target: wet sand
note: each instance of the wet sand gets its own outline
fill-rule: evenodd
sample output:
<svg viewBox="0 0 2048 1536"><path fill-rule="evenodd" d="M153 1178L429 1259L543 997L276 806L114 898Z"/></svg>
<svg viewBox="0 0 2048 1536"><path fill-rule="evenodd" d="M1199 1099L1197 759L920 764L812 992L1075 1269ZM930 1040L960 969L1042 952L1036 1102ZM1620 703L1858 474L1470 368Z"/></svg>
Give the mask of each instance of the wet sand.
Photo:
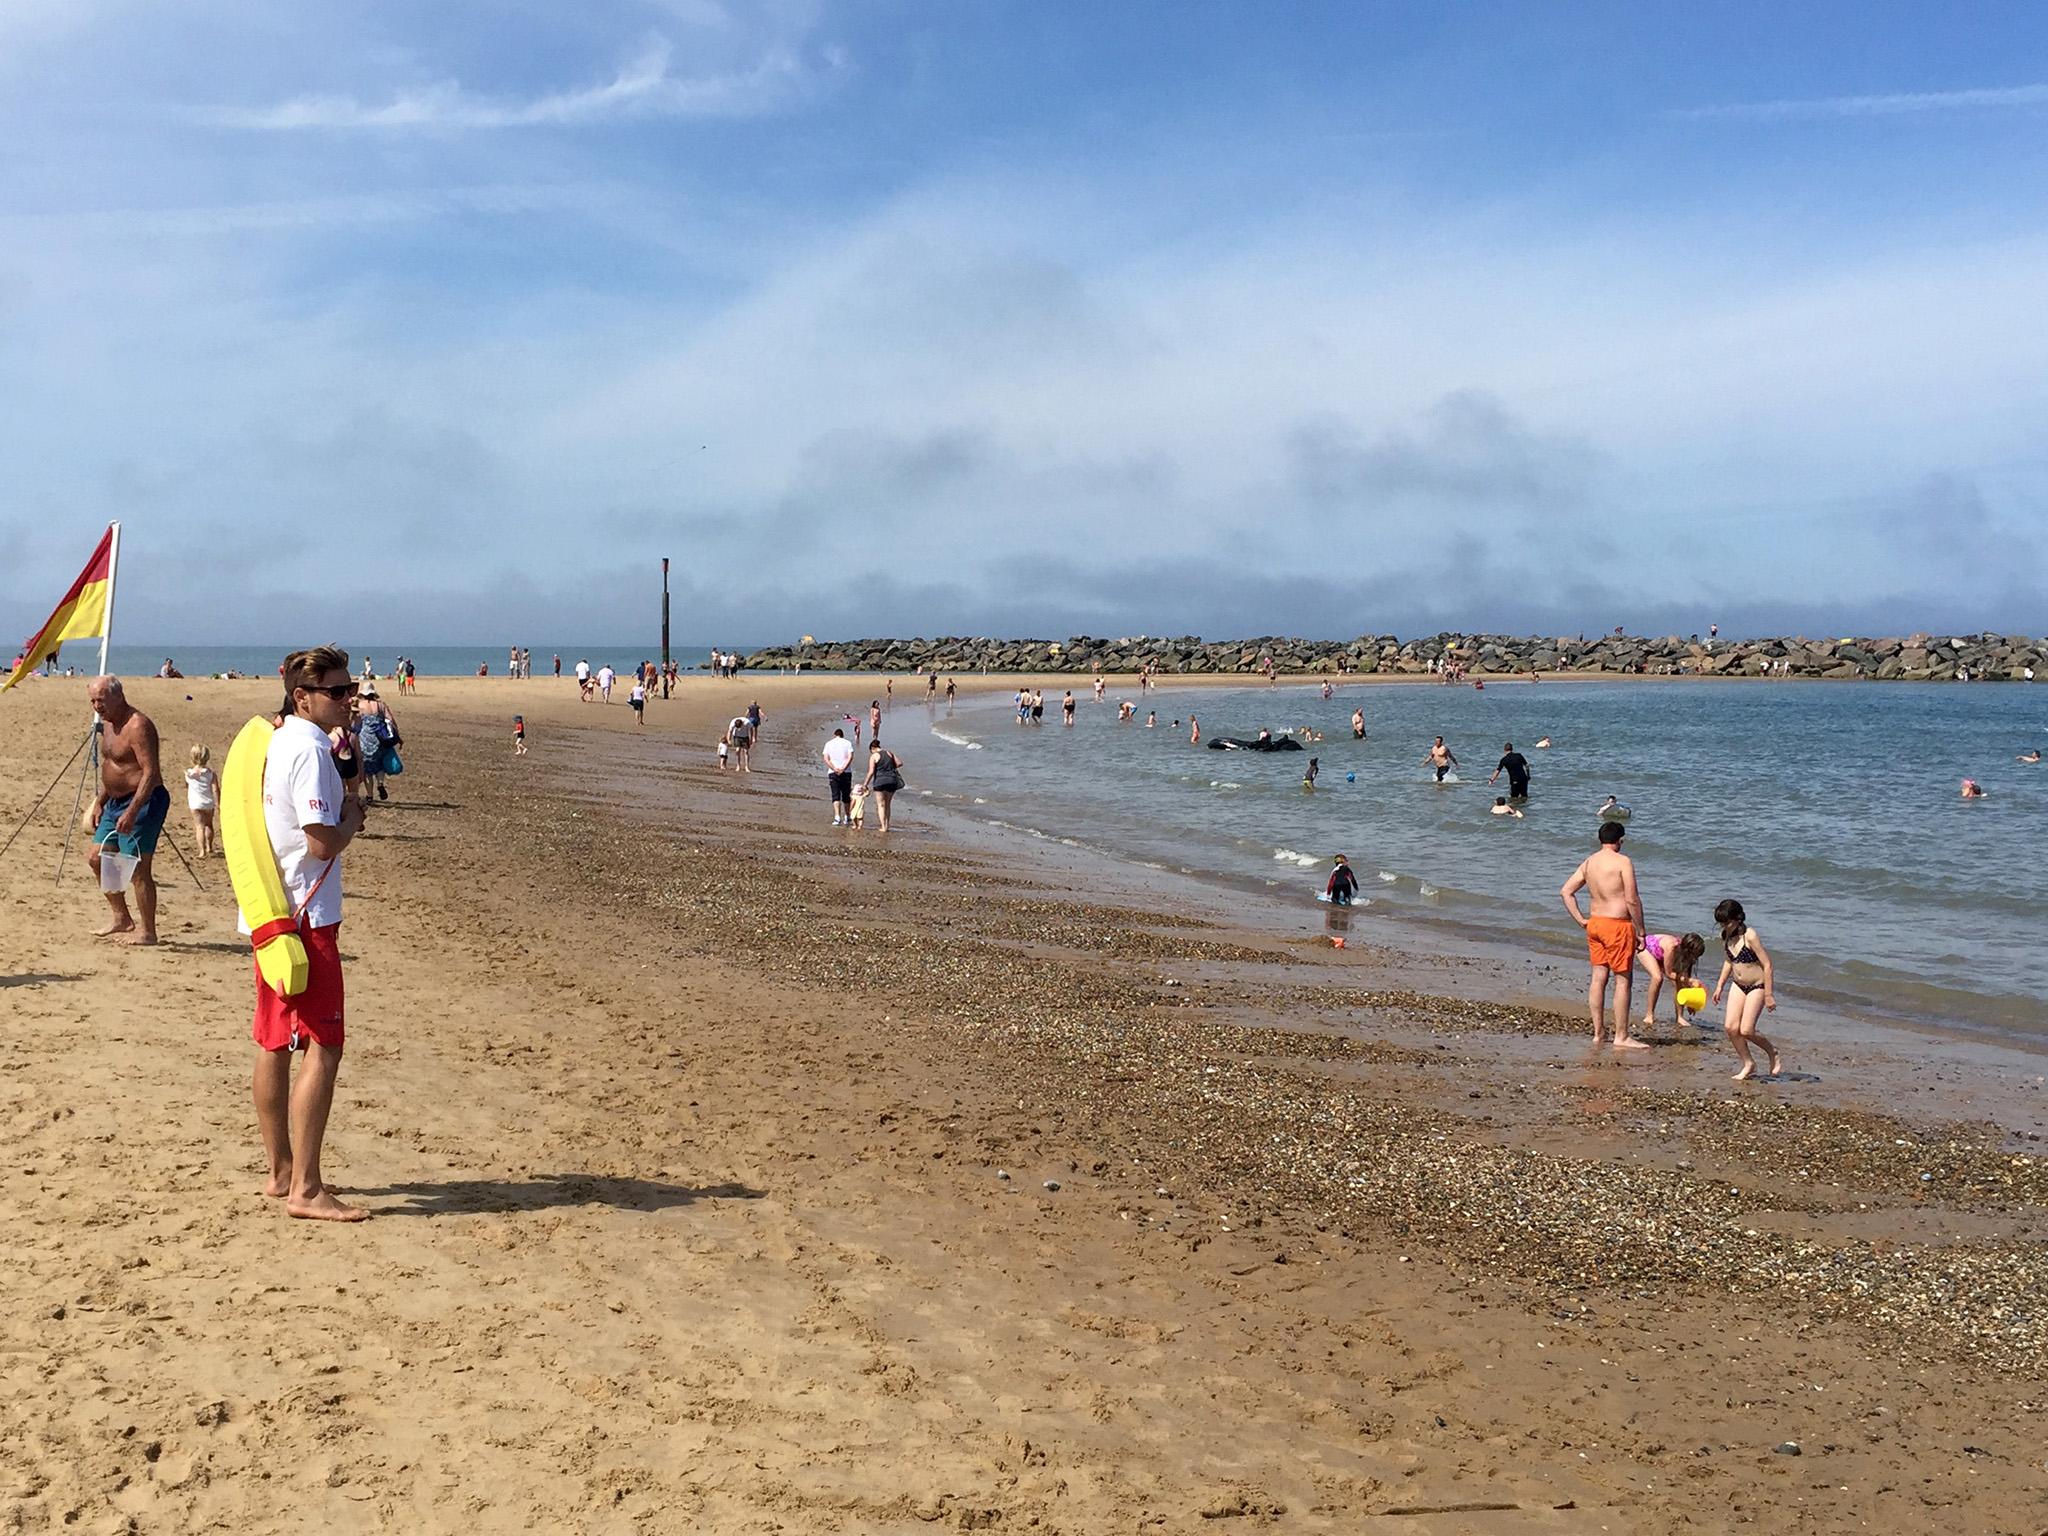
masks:
<svg viewBox="0 0 2048 1536"><path fill-rule="evenodd" d="M1586 1053L1571 997L1523 1002L1466 963L1424 964L1362 917L1346 950L1180 908L1166 917L1063 863L951 838L906 794L890 837L831 830L816 753L834 702L874 679L695 680L637 731L625 706L579 705L569 683L431 680L399 709L409 768L347 862L350 1040L327 1157L333 1182L376 1214L355 1230L291 1222L264 1198L248 1083L249 964L217 860L201 897L165 851L164 947L119 951L84 937L104 909L78 866L51 888L69 781L0 867L6 1269L0 1479L15 1527L99 1530L1182 1530L1216 1519L1301 1531L2036 1529L2042 1527L2048 1182L2022 1101L1985 1103L1896 1043L1800 1042L1796 1064L1822 1080L1736 1089L1712 1044L1675 1040L1635 1070ZM78 741L84 685L41 681L2 700L10 745L0 831L11 830ZM216 752L274 684L135 683L176 764L195 738ZM760 773L717 774L715 726L754 696L767 711ZM527 715L532 753L510 756L512 712Z"/></svg>

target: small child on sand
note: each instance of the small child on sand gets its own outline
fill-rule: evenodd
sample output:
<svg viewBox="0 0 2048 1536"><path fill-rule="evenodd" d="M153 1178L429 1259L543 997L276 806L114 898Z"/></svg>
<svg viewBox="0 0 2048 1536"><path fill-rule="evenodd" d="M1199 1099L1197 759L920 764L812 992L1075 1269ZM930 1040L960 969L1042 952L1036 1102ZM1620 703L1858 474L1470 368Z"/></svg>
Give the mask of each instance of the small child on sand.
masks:
<svg viewBox="0 0 2048 1536"><path fill-rule="evenodd" d="M204 744L195 744L190 751L190 766L186 771L188 807L192 816L195 840L201 857L214 856L219 850L216 828L219 785L218 775L210 768L210 748Z"/></svg>
<svg viewBox="0 0 2048 1536"><path fill-rule="evenodd" d="M720 771L723 772L727 770L730 747L729 737L722 735L717 745L717 754Z"/></svg>
<svg viewBox="0 0 2048 1536"><path fill-rule="evenodd" d="M1654 1024L1659 994L1668 980L1673 990L1676 1022L1691 1024L1687 1010L1675 1006L1676 993L1695 984L1694 971L1704 951L1704 940L1695 932L1679 936L1647 932L1643 938L1637 956L1649 977L1649 988L1642 1022L1646 1025Z"/></svg>
<svg viewBox="0 0 2048 1536"><path fill-rule="evenodd" d="M513 738L515 755L527 755L526 734L526 729L523 715L515 715L513 722Z"/></svg>

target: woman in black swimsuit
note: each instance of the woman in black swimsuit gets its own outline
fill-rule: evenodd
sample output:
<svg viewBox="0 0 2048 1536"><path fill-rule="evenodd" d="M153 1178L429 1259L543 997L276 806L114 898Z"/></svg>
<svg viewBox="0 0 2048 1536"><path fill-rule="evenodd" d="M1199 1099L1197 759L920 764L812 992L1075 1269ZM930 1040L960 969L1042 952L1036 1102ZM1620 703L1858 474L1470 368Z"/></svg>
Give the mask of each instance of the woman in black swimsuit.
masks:
<svg viewBox="0 0 2048 1536"><path fill-rule="evenodd" d="M1783 1068L1777 1048L1755 1028L1763 1010L1776 1011L1773 963L1757 932L1747 925L1745 910L1737 900L1725 899L1715 907L1714 916L1720 928L1725 957L1712 997L1717 1004L1727 995L1724 1030L1742 1066L1735 1076L1737 1082L1757 1076L1751 1046L1761 1048L1768 1056L1768 1076L1775 1077Z"/></svg>

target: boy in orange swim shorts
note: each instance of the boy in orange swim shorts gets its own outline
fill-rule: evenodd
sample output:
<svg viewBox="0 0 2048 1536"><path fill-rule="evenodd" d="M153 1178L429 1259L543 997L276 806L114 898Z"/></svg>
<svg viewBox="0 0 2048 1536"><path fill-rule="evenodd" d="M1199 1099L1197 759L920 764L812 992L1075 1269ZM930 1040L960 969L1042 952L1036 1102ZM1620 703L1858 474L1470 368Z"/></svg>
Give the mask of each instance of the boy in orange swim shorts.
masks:
<svg viewBox="0 0 2048 1536"><path fill-rule="evenodd" d="M1560 891L1566 909L1586 933L1591 974L1587 998L1595 1045L1605 1039L1604 1018L1610 979L1615 986L1614 1048L1643 1049L1646 1043L1629 1034L1634 956L1645 924L1632 861L1619 850L1626 831L1618 822L1603 822L1599 832L1599 849L1579 865ZM1582 915L1577 898L1580 889L1588 892L1591 913Z"/></svg>

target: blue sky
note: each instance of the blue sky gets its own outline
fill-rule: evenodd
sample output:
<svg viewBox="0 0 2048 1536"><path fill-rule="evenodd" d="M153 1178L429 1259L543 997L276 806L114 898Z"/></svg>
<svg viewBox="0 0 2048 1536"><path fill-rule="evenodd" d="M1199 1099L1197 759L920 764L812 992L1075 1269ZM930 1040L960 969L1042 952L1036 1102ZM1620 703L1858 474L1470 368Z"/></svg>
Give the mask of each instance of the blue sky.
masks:
<svg viewBox="0 0 2048 1536"><path fill-rule="evenodd" d="M153 642L509 643L538 634L623 639L645 626L662 554L675 558L679 633L765 641L809 633L1349 633L1428 630L2040 628L2048 543L2048 8L2026 6L1050 4L691 0L263 5L239 1L14 0L0 9L0 624L32 631L109 518L124 519L123 636Z"/></svg>

